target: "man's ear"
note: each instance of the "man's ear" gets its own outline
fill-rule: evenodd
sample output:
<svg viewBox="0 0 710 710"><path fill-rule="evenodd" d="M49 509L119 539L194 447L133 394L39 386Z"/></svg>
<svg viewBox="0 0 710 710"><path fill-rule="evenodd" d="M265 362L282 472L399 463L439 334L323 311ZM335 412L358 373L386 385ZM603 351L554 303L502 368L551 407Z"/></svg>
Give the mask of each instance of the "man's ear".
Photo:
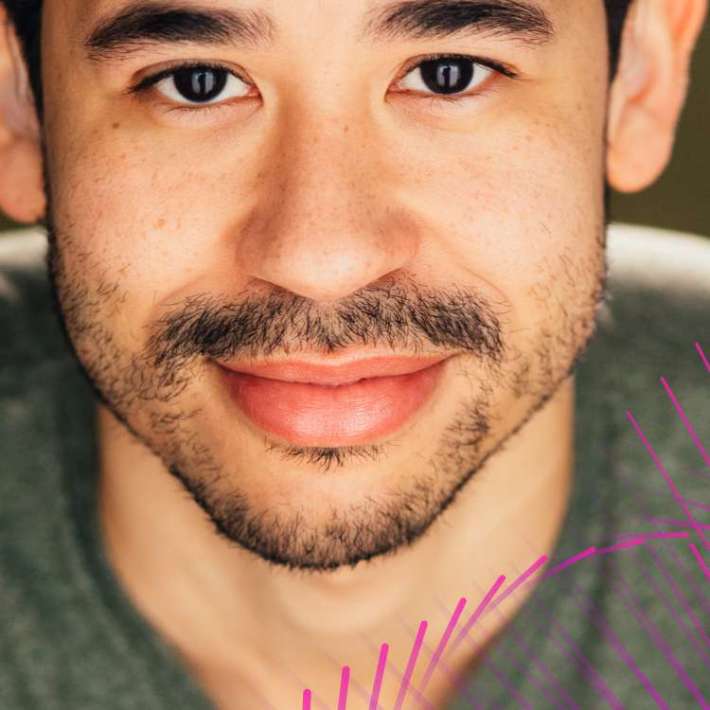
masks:
<svg viewBox="0 0 710 710"><path fill-rule="evenodd" d="M611 186L620 192L634 192L646 188L660 176L670 160L678 121L686 97L689 75L690 59L705 16L707 0L634 0L624 29L619 69L611 88L607 140L607 178Z"/></svg>
<svg viewBox="0 0 710 710"><path fill-rule="evenodd" d="M46 204L42 175L42 158L39 127L24 64L20 54L18 41L0 5L0 210L16 221L28 223L36 222L44 216Z"/></svg>

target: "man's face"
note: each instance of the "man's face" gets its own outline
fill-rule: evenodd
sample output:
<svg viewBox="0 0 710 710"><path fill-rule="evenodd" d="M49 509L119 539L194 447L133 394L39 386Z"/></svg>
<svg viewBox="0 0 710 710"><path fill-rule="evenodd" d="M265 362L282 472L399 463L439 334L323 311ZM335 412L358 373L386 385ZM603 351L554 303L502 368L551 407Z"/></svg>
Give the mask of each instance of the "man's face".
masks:
<svg viewBox="0 0 710 710"><path fill-rule="evenodd" d="M182 2L176 8L200 11L202 19L175 12L157 19L137 10L108 27L130 4L121 0L47 0L44 23L45 132L54 282L67 330L84 368L113 413L177 475L225 535L269 560L297 567L333 568L394 550L425 532L471 475L558 389L592 334L604 276L604 137L608 75L604 6L599 2L468 3L456 9L435 1L390 5L380 0L275 0ZM400 379L337 386L272 385L225 371L249 364L295 360L322 363L369 357L426 354L448 358L409 387Z"/></svg>

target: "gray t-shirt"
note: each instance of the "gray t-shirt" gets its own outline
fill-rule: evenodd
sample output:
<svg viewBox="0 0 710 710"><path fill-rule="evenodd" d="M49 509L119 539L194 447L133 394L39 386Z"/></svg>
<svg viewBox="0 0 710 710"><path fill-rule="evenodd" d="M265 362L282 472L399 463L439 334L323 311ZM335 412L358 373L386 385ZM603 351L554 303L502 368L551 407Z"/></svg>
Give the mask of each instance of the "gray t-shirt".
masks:
<svg viewBox="0 0 710 710"><path fill-rule="evenodd" d="M610 237L611 299L596 338L577 370L575 482L569 511L549 570L593 547L597 549L541 582L472 676L462 686L453 707L496 708L691 708L710 707L710 584L690 544L710 567L710 552L687 521L684 505L699 525L710 523L710 464L702 446L710 447L710 377L695 343L710 357L710 243L696 238L617 228ZM212 707L175 652L146 621L123 592L104 555L96 510L97 459L93 394L70 353L53 310L43 261L44 237L30 234L0 240L0 710L129 710L206 709ZM629 411L686 503L678 501L633 426ZM663 376L694 432L694 441L660 380ZM472 610L477 600L471 590L460 590ZM604 552L623 540L629 547ZM336 698L320 698L335 707Z"/></svg>

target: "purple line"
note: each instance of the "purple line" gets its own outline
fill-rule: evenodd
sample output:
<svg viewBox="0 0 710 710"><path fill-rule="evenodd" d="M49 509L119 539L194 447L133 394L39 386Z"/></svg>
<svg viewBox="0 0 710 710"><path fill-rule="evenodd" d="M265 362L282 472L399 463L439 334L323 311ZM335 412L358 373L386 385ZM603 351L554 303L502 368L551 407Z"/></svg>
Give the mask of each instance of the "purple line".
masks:
<svg viewBox="0 0 710 710"><path fill-rule="evenodd" d="M485 665L501 684L516 700L518 704L517 706L532 710L532 706L528 700L521 694L514 684L507 680L503 674L496 666L490 658L489 658L484 661Z"/></svg>
<svg viewBox="0 0 710 710"><path fill-rule="evenodd" d="M707 467L710 468L710 456L700 440L692 424L685 413L675 394L665 378L661 376L660 381L673 404L679 417L683 423L691 439L701 455Z"/></svg>
<svg viewBox="0 0 710 710"><path fill-rule="evenodd" d="M499 606L503 601L515 592L518 588L524 584L526 580L532 576L536 571L546 563L548 556L546 555L542 555L524 572L509 586L503 591L500 595L490 606L487 611L489 613Z"/></svg>
<svg viewBox="0 0 710 710"><path fill-rule="evenodd" d="M343 666L341 673L341 678L339 695L338 706L338 710L346 710L347 699L350 676L350 668L347 666Z"/></svg>
<svg viewBox="0 0 710 710"><path fill-rule="evenodd" d="M467 602L466 597L461 597L451 617L436 649L430 661L418 690L422 693L424 692L455 628Z"/></svg>
<svg viewBox="0 0 710 710"><path fill-rule="evenodd" d="M395 678L398 684L402 681L404 675L394 663L389 658L385 666L385 673ZM410 687L410 694L413 694L420 706L426 707L428 705L428 701L419 693L415 687ZM365 635L368 645L373 652L377 652L378 646L370 642ZM409 629L409 627L403 622L405 628ZM361 636L365 636L362 633Z"/></svg>
<svg viewBox="0 0 710 710"><path fill-rule="evenodd" d="M710 614L710 603L703 588L699 585L695 571L695 561L690 563L687 556L678 553L678 546L668 546L662 549L667 557L662 556L655 546L649 546L645 549L652 555L659 565L663 565L664 559L677 568L672 574L682 576L682 584L686 590L692 590L697 599L698 603L702 606L706 613ZM619 481L629 494L635 497L641 513L645 516L645 520L651 520L653 514L649 507L648 500L642 489L636 487L632 488L626 473L619 477ZM672 575L669 570L666 575ZM687 526L687 519L683 524Z"/></svg>
<svg viewBox="0 0 710 710"><path fill-rule="evenodd" d="M702 529L697 522L688 508L688 504L679 491L669 473L668 473L660 459L633 416L632 412L629 409L627 416L650 456L659 471L665 480L671 492L673 497L685 514L690 524L706 546L708 545Z"/></svg>
<svg viewBox="0 0 710 710"><path fill-rule="evenodd" d="M698 508L704 511L710 512L710 505L702 502L689 499L685 499L687 504L690 506Z"/></svg>
<svg viewBox="0 0 710 710"><path fill-rule="evenodd" d="M406 697L414 670L428 625L425 619L420 624L412 649L401 685L398 694L395 704L394 710L400 710Z"/></svg>
<svg viewBox="0 0 710 710"><path fill-rule="evenodd" d="M676 600L683 609L689 618L698 635L706 646L710 649L710 640L703 628L690 604L683 593L671 572L666 567L662 557L652 546L645 549L653 558L654 565L661 573Z"/></svg>
<svg viewBox="0 0 710 710"><path fill-rule="evenodd" d="M312 706L312 693L310 689L305 689L303 692L303 699L302 710L311 710Z"/></svg>
<svg viewBox="0 0 710 710"><path fill-rule="evenodd" d="M494 583L481 601L478 606L457 636L452 646L451 653L456 649L468 634L503 583L507 577L501 574Z"/></svg>
<svg viewBox="0 0 710 710"><path fill-rule="evenodd" d="M565 710L579 710L579 707L546 664L539 657L539 653L533 650L520 629L513 624L513 628L505 629L506 638L516 647L517 659L513 659L511 650L502 661L506 663L506 670L511 674L526 673L525 677L543 694L550 703L549 707L561 707ZM482 667L490 667L488 660L485 656L482 661ZM539 670L542 677L538 677L535 670ZM498 677L499 682L504 682L502 677ZM527 666L525 670L521 667L523 663ZM469 639L470 644L475 643Z"/></svg>
<svg viewBox="0 0 710 710"><path fill-rule="evenodd" d="M672 527L680 527L687 528L688 524L687 520L680 520L665 518L657 517L649 518L649 522L655 525L662 525ZM701 524L700 525L702 528L710 530L710 524Z"/></svg>
<svg viewBox="0 0 710 710"><path fill-rule="evenodd" d="M646 534L645 536L648 540L653 539L668 539L689 538L689 532L670 532L658 531L660 532Z"/></svg>
<svg viewBox="0 0 710 710"><path fill-rule="evenodd" d="M676 610L673 600L669 599L664 587L657 582L652 574L647 574L645 577L645 582L655 593L658 598L662 600L664 605L675 623L677 629L682 630L683 632L696 648L698 657L701 657L705 665L710 668L710 657L703 646L688 627L687 622ZM709 648L710 648L707 637L701 627L696 629ZM691 622L696 620L691 610Z"/></svg>
<svg viewBox="0 0 710 710"><path fill-rule="evenodd" d="M589 602L586 607L582 601L577 601L576 604L586 615L590 617L599 628L617 654L623 661L636 677L661 710L669 710L669 707L658 691L650 680L637 664L632 656L608 623L604 618L602 613L594 608L593 603ZM583 596L578 593L578 596Z"/></svg>
<svg viewBox="0 0 710 710"><path fill-rule="evenodd" d="M545 577L550 577L555 575L579 561L596 553L596 547L592 546L568 559L560 563L546 572Z"/></svg>
<svg viewBox="0 0 710 710"><path fill-rule="evenodd" d="M645 543L645 539L637 539L639 538L615 544L611 546L603 548L598 548L594 554L606 554L615 552L636 547Z"/></svg>
<svg viewBox="0 0 710 710"><path fill-rule="evenodd" d="M684 685L703 708L709 707L702 694L673 653L672 649L655 626L639 608L638 604L634 601L632 593L620 574L616 584L617 588L623 590L622 595L626 600L626 604L637 621L647 632L657 649L659 649Z"/></svg>
<svg viewBox="0 0 710 710"><path fill-rule="evenodd" d="M710 372L710 363L703 350L699 342L695 342L695 347L698 353L708 372Z"/></svg>
<svg viewBox="0 0 710 710"><path fill-rule="evenodd" d="M380 652L372 689L369 705L369 710L377 710L387 659L389 649L389 645L387 643L383 643L380 648Z"/></svg>
<svg viewBox="0 0 710 710"><path fill-rule="evenodd" d="M620 700L609 687L599 673L564 628L557 622L553 622L553 626L557 628L557 633L562 637L581 668L582 668L590 683L614 710L624 710L624 707Z"/></svg>
<svg viewBox="0 0 710 710"><path fill-rule="evenodd" d="M706 564L701 554L695 544L691 543L689 546L699 565L706 577L710 580L710 570Z"/></svg>

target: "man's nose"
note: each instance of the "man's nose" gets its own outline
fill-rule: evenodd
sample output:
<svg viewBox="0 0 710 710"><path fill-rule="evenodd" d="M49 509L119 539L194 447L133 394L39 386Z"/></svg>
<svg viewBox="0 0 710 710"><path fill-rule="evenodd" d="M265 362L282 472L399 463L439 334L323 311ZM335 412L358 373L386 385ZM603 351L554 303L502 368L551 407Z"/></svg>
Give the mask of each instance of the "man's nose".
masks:
<svg viewBox="0 0 710 710"><path fill-rule="evenodd" d="M260 160L262 167L254 207L240 231L238 258L241 270L250 276L314 301L331 302L347 297L383 277L405 267L414 258L418 248L417 228L412 219L396 201L397 186L388 173L372 137L348 127L347 118L325 120L314 117L310 121L287 125Z"/></svg>

